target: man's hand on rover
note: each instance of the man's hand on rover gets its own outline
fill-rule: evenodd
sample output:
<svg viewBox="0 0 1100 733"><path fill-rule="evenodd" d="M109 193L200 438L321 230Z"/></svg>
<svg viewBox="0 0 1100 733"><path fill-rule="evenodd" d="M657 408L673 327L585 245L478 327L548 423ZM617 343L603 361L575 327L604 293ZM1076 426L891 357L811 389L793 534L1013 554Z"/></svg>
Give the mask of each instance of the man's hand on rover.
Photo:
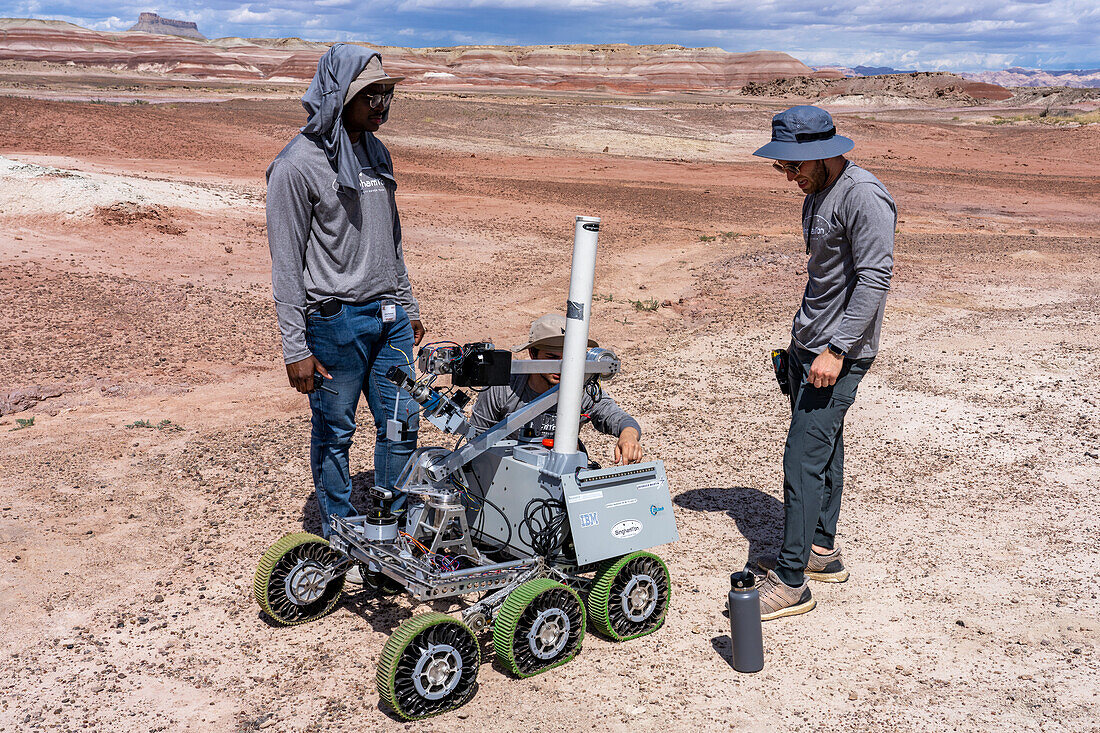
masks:
<svg viewBox="0 0 1100 733"><path fill-rule="evenodd" d="M325 368L314 356L311 355L305 359L285 365L290 385L301 393L306 394L313 392L315 388L314 373L320 373L325 379L333 379Z"/></svg>
<svg viewBox="0 0 1100 733"><path fill-rule="evenodd" d="M640 436L635 428L631 427L626 427L620 435L614 451L614 465L624 465L640 462L644 455L644 451L638 440Z"/></svg>

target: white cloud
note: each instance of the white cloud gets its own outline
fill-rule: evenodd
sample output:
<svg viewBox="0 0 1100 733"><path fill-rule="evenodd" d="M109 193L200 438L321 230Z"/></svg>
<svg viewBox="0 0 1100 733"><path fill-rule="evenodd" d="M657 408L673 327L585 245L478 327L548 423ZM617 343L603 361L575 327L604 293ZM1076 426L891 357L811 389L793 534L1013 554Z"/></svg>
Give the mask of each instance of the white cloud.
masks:
<svg viewBox="0 0 1100 733"><path fill-rule="evenodd" d="M124 19L112 16L101 20L90 22L86 27L94 30L113 31L123 31L133 26L136 22L136 18L130 19Z"/></svg>
<svg viewBox="0 0 1100 733"><path fill-rule="evenodd" d="M258 12L254 12L250 6L241 6L228 15L228 20L233 23L251 24L256 23L264 23L273 22L281 16L280 12L272 10Z"/></svg>

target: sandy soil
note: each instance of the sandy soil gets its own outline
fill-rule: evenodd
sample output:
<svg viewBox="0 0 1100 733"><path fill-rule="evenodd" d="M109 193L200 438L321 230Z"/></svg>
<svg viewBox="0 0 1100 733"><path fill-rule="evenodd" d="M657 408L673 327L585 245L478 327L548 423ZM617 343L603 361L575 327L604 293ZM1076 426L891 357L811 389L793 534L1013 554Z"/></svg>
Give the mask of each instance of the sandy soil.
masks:
<svg viewBox="0 0 1100 733"><path fill-rule="evenodd" d="M295 100L237 100L213 104L116 105L0 98L0 600L0 730L603 730L1097 730L1100 593L1100 230L1099 127L990 126L935 111L838 116L838 127L858 142L853 158L879 175L899 202L897 264L880 357L864 382L847 426L847 491L840 532L853 578L843 586L814 585L819 607L810 614L765 624L766 667L751 677L733 672L723 604L729 572L777 547L782 524L780 463L786 408L771 378L768 349L783 344L805 279L797 192L749 153L767 135L770 110L763 104L418 94L399 99L384 134L396 162L409 263L432 337L514 343L533 316L562 305L573 214L602 215L594 333L623 356L625 371L611 393L641 420L649 453L666 461L682 541L657 549L670 564L675 591L666 626L654 635L618 646L588 634L578 660L533 680L514 680L486 660L473 703L441 718L404 726L379 706L372 679L378 652L397 623L428 606L353 591L332 616L300 628L275 628L264 622L250 594L256 559L282 533L318 526L307 464L308 407L285 383L271 303L263 211L263 170L303 120ZM370 481L371 439L366 429L352 451L358 485ZM608 440L586 437L597 452L610 451Z"/></svg>

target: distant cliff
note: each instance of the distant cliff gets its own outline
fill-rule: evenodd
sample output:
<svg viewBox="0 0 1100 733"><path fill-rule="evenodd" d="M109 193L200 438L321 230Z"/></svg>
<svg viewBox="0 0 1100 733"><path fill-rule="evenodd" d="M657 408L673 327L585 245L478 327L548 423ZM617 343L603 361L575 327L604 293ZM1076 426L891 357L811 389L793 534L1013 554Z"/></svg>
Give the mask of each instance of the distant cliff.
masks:
<svg viewBox="0 0 1100 733"><path fill-rule="evenodd" d="M149 12L142 12L139 16L138 23L129 29L130 32L140 32L167 35L171 35L202 40L206 40L204 36L198 32L196 23L165 18L160 17L157 13Z"/></svg>
<svg viewBox="0 0 1100 733"><path fill-rule="evenodd" d="M716 48L687 48L672 45L642 46L606 44L602 45L508 46L471 46L440 48L376 47L384 57L387 71L407 77L406 85L456 89L498 87L645 92L671 90L731 90L750 82L802 75L819 78L839 78L837 72L816 72L788 54L770 51L735 53ZM39 61L194 78L291 81L308 81L316 71L318 60L329 45L297 39L204 39L178 36L184 30L197 34L194 24L167 20L145 12L134 33L113 33L89 30L66 22L28 19L0 19L0 60Z"/></svg>

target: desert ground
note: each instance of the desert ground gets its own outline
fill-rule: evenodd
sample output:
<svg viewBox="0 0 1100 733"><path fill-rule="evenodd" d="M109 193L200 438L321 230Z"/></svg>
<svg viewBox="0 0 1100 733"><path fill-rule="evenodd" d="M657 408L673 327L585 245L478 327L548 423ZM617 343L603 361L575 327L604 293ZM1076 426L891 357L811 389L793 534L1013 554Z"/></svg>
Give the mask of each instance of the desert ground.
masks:
<svg viewBox="0 0 1100 733"><path fill-rule="evenodd" d="M1100 176L1100 125L998 124L984 108L835 109L838 129L858 142L851 158L883 179L899 205L896 266L881 351L846 422L847 481L839 534L853 578L843 585L813 584L818 607L808 614L764 624L766 668L753 676L734 672L723 606L730 572L777 550L782 524L781 452L789 409L770 375L769 349L785 345L805 280L799 191L750 152L769 138L769 119L784 101L698 97L412 91L398 97L381 135L395 158L408 263L430 338L520 344L532 317L563 307L574 214L602 216L592 335L621 355L625 369L608 391L641 421L647 454L666 462L681 540L655 550L668 561L675 587L666 625L652 636L618 645L588 633L574 662L525 681L506 676L486 645L476 697L457 712L407 725L379 704L373 674L382 643L401 620L431 607L352 588L332 616L297 628L266 623L251 595L252 575L261 552L284 533L319 528L308 468L308 402L286 384L271 299L264 213L264 169L305 120L293 88L189 95L172 89L156 104L104 103L97 92L52 89L38 98L23 85L0 100L0 718L0 731L685 730L1100 731ZM372 433L365 413L352 457L357 486L370 485ZM612 444L588 430L582 437L606 460Z"/></svg>

